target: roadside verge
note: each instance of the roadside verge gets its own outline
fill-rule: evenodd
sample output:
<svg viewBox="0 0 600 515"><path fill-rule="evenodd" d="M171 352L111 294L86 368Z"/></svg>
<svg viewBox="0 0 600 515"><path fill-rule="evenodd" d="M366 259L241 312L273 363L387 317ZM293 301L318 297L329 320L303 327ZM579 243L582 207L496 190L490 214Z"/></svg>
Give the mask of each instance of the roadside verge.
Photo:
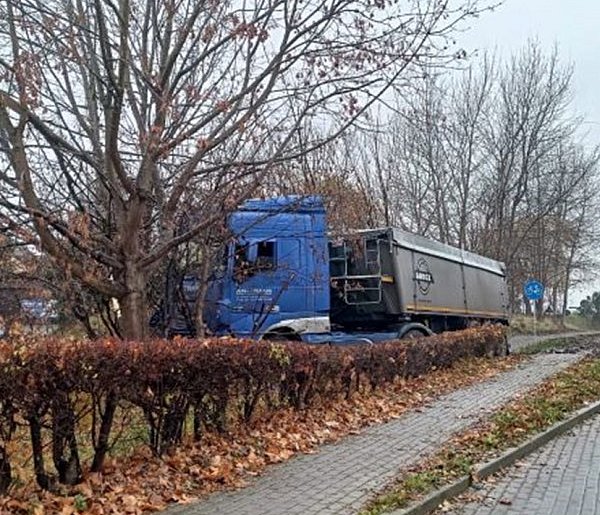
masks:
<svg viewBox="0 0 600 515"><path fill-rule="evenodd" d="M466 475L428 495L407 508L390 512L390 515L426 515L431 513L443 503L463 493L471 487L473 483L477 482L497 473L502 469L512 465L519 460L540 448L553 439L565 433L577 425L600 412L600 401L577 411L573 416L555 424L548 429L533 437L516 447L511 448L500 456L476 467L471 475Z"/></svg>
<svg viewBox="0 0 600 515"><path fill-rule="evenodd" d="M597 349L578 361L480 419L478 423L461 432L457 432L435 452L414 465L405 467L400 475L366 503L360 511L361 515L429 513L445 501L461 493L473 484L524 457L552 439L600 411L598 391L600 391L600 361Z"/></svg>

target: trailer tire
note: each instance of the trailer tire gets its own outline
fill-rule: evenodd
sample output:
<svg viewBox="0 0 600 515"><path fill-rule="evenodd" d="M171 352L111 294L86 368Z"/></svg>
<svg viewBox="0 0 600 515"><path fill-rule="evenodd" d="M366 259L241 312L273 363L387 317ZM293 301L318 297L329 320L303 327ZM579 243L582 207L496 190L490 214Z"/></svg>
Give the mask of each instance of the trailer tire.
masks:
<svg viewBox="0 0 600 515"><path fill-rule="evenodd" d="M399 328L397 339L413 339L430 336L434 334L428 327L420 323L412 322Z"/></svg>

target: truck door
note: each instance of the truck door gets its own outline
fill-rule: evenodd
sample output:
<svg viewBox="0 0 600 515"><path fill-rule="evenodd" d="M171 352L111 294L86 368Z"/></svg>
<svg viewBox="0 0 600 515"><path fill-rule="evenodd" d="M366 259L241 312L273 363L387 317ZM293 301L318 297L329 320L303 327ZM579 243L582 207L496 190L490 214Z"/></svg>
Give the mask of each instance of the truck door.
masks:
<svg viewBox="0 0 600 515"><path fill-rule="evenodd" d="M277 268L275 276L277 287L277 296L276 303L280 320L294 318L298 318L298 314L307 310L307 304L309 300L307 290L307 279L303 265L304 263L299 239L295 238L286 238L278 240L277 251L278 251L277 262ZM264 328L268 327L269 324L265 324Z"/></svg>
<svg viewBox="0 0 600 515"><path fill-rule="evenodd" d="M232 325L235 333L253 337L260 334L268 327L287 317L296 317L306 304L306 294L301 267L300 245L298 239L284 238L285 239L253 240L245 245L237 244L234 254L233 276L234 280L234 296L232 306Z"/></svg>

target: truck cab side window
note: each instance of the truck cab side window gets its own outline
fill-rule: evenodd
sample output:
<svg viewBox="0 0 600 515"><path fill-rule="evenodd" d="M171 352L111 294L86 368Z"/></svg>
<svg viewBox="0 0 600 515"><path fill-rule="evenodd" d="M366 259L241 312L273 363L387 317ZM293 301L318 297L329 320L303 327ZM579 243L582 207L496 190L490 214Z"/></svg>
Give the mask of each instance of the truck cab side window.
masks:
<svg viewBox="0 0 600 515"><path fill-rule="evenodd" d="M234 279L239 283L243 282L252 276L259 272L264 272L276 269L276 245L274 241L262 241L251 244L246 244L236 243L234 253Z"/></svg>
<svg viewBox="0 0 600 515"><path fill-rule="evenodd" d="M252 275L252 265L249 260L248 252L249 248L247 244L236 243L234 249L234 268L233 273L235 281L239 283L244 281Z"/></svg>
<svg viewBox="0 0 600 515"><path fill-rule="evenodd" d="M275 247L275 242L271 241L263 241L257 243L257 248L256 269L263 271L273 270L276 264Z"/></svg>

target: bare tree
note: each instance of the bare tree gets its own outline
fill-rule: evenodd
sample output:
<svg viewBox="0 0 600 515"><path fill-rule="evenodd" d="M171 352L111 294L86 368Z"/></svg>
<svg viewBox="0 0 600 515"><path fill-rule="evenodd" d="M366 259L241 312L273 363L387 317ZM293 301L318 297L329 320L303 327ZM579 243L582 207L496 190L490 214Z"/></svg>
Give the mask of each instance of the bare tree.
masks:
<svg viewBox="0 0 600 515"><path fill-rule="evenodd" d="M414 61L427 59L445 62L453 57L447 39L461 21L477 13L477 1L266 0L256 2L199 0L2 0L0 7L0 127L2 158L0 204L14 222L33 225L42 247L56 265L99 294L120 300L122 335L138 339L146 334L148 280L178 246L222 221L229 210L254 190L274 167L316 149L339 136L403 77L409 78ZM307 120L320 120L319 138L298 144L294 136ZM189 197L200 211L184 232L177 229Z"/></svg>
<svg viewBox="0 0 600 515"><path fill-rule="evenodd" d="M425 235L502 260L507 264L511 305L520 309L523 282L534 276L548 284L549 299L554 311L558 311L561 297L564 311L568 289L584 270L589 271L595 231L589 231L599 202L594 188L598 175L598 149L581 147L576 131L580 121L571 115L571 68L561 64L556 50L547 55L542 52L537 43L531 41L523 50L504 64L484 54L480 66L472 65L449 80L446 76L427 73L416 84L412 96L397 99L398 107L387 125L381 124L379 130L365 135L363 167L360 172L362 183L377 193L386 221Z"/></svg>

